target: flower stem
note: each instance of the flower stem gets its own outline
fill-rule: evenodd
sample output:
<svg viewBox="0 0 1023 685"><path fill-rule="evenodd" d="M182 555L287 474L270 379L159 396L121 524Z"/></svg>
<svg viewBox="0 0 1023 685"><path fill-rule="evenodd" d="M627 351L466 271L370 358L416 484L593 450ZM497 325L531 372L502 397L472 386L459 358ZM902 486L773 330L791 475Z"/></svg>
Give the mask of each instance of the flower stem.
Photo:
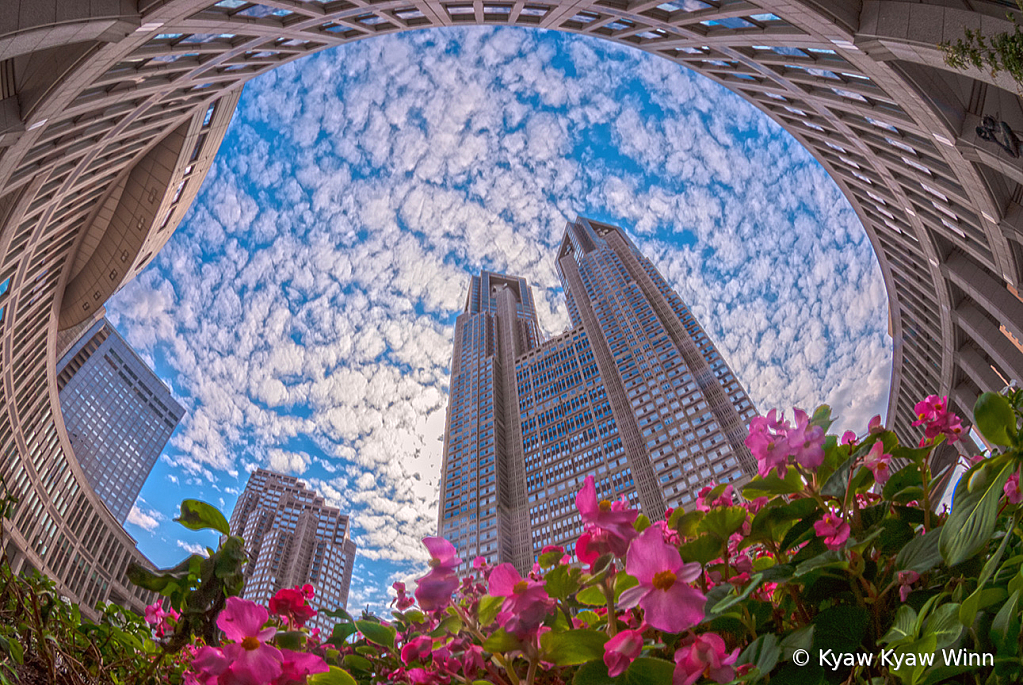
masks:
<svg viewBox="0 0 1023 685"><path fill-rule="evenodd" d="M617 632L617 624L614 593L614 589L606 576L602 583L606 602L607 614L607 630L609 637L614 637Z"/></svg>

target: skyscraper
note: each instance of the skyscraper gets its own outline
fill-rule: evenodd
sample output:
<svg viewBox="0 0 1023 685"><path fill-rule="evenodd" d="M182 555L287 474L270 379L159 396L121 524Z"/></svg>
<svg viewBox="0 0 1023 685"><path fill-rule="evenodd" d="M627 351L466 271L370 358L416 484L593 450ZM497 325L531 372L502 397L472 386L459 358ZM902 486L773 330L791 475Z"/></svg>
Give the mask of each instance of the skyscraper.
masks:
<svg viewBox="0 0 1023 685"><path fill-rule="evenodd" d="M90 484L117 519L123 524L145 481L184 413L184 409L175 401L167 387L132 349L104 317L88 328L57 363L57 383L61 408L73 451Z"/></svg>
<svg viewBox="0 0 1023 685"><path fill-rule="evenodd" d="M232 512L230 526L231 532L244 538L249 561L244 570L245 582L244 598L265 604L278 590L310 583L316 588L316 596L311 603L317 610L346 608L357 545L350 539L349 518L337 509L326 505L324 499L296 478L260 469L252 473ZM309 623L328 631L335 621L319 614Z"/></svg>
<svg viewBox="0 0 1023 685"><path fill-rule="evenodd" d="M530 287L524 279L486 272L472 278L465 308L456 320L438 521L439 533L453 542L464 560L480 555L495 563L511 562L524 571L546 543L570 546L581 530L573 499L587 475L594 475L601 498L625 497L653 519L663 516L667 508L688 505L705 484L741 481L755 471L754 460L743 443L747 422L756 412L746 393L688 308L620 228L581 218L567 226L556 260L573 327L552 340L542 341Z"/></svg>

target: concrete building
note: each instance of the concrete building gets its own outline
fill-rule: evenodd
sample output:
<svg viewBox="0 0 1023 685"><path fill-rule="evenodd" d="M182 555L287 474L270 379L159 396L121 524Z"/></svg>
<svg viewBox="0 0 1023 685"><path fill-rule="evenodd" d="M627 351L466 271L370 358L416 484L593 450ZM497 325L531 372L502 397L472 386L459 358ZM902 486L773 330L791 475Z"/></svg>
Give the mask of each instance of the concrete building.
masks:
<svg viewBox="0 0 1023 685"><path fill-rule="evenodd" d="M527 569L547 543L571 547L581 530L574 499L586 476L594 475L601 498L625 497L651 518L662 518L667 508L691 504L700 488L711 483L743 482L756 468L744 441L748 419L757 413L745 392L687 307L620 228L581 218L568 225L556 261L574 327L549 341L541 341L532 292L524 279L486 272L472 278L464 311L456 319L439 514L439 533L453 542L466 562L479 555Z"/></svg>
<svg viewBox="0 0 1023 685"><path fill-rule="evenodd" d="M57 382L62 414L75 456L93 490L98 494L117 520L123 524L144 483L184 413L184 409L175 401L167 387L135 352L104 317L87 330L57 364Z"/></svg>
<svg viewBox="0 0 1023 685"><path fill-rule="evenodd" d="M594 0L487 1L405 0L356 6L346 3L262 3L239 0L7 0L0 15L0 472L20 504L8 529L15 568L34 567L51 574L71 599L134 597L122 574L129 557L143 561L133 543L88 485L74 458L59 408L55 369L57 333L87 320L117 288L140 271L175 230L212 162L245 81L322 49L399 31L470 24L560 30L601 38L654 54L693 70L745 98L798 140L831 175L855 209L875 250L888 295L894 351L888 424L912 436L913 404L927 394L949 395L956 411L966 417L977 395L1023 373L1023 303L1017 296L1023 280L1023 167L1020 163L1023 105L1009 74L947 68L938 44L962 38L965 27L990 35L1014 31L1005 13L1018 11L1013 0L677 0L611 3ZM59 540L82 565L72 576L53 554Z"/></svg>
<svg viewBox="0 0 1023 685"><path fill-rule="evenodd" d="M311 603L317 610L346 608L357 545L350 539L349 518L336 508L327 506L321 497L296 478L260 469L253 472L231 515L230 526L231 532L244 538L249 561L244 570L246 584L243 597L265 605L279 589L312 584L317 594ZM324 616L316 616L309 625L329 631L337 620Z"/></svg>

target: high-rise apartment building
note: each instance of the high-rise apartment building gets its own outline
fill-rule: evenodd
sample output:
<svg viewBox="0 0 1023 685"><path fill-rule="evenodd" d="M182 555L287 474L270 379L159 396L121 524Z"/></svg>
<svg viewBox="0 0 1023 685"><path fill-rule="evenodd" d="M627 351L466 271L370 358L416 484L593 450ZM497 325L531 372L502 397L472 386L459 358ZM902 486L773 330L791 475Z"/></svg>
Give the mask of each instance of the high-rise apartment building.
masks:
<svg viewBox="0 0 1023 685"><path fill-rule="evenodd" d="M754 406L689 309L620 228L581 218L568 225L558 253L557 265L573 327L552 340L542 341L530 287L524 279L486 272L473 277L464 310L456 319L438 522L439 533L453 542L466 561L480 555L495 563L511 562L524 571L546 543L569 547L582 530L573 499L587 475L594 475L601 498L625 497L652 518L663 516L667 508L688 505L705 484L741 481L756 471L753 458L743 443Z"/></svg>
<svg viewBox="0 0 1023 685"><path fill-rule="evenodd" d="M340 513L339 509L326 505L323 498L296 478L260 469L253 472L231 515L230 528L233 534L243 537L249 561L244 570L245 582L244 598L265 604L279 590L309 583L315 587L316 595L311 603L317 610L346 608L357 545L350 538L349 517ZM309 623L328 631L336 620L319 614Z"/></svg>
<svg viewBox="0 0 1023 685"><path fill-rule="evenodd" d="M74 454L90 484L116 518L123 524L145 481L184 413L184 409L174 400L170 391L105 318L101 318L85 331L57 363L57 383L61 408Z"/></svg>

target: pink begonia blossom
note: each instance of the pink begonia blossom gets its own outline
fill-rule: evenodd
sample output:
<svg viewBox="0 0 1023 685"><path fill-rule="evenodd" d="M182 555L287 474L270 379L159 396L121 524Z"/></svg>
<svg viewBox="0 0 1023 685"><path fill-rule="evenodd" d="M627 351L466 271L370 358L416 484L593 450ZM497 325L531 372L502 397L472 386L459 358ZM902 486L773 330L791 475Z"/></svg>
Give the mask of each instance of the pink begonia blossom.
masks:
<svg viewBox="0 0 1023 685"><path fill-rule="evenodd" d="M595 487L594 476L586 476L583 487L576 496L576 504L584 525L590 528L598 528L608 533L607 541L612 551L619 557L624 556L629 544L637 535L633 525L639 514L638 510L626 508L625 504L618 502L613 503L606 500L598 501Z"/></svg>
<svg viewBox="0 0 1023 685"><path fill-rule="evenodd" d="M795 462L807 469L815 470L824 462L824 450L825 432L821 426L809 426L810 416L803 410L796 408L794 412L796 425L787 431L787 437L790 452Z"/></svg>
<svg viewBox="0 0 1023 685"><path fill-rule="evenodd" d="M890 463L892 458L891 454L883 453L883 444L879 439L871 448L865 457L864 464L872 473L876 482L881 486L890 478Z"/></svg>
<svg viewBox="0 0 1023 685"><path fill-rule="evenodd" d="M833 550L840 549L849 537L851 530L850 525L834 512L827 512L821 519L814 523L814 529L818 537L824 538L824 542L828 549Z"/></svg>
<svg viewBox="0 0 1023 685"><path fill-rule="evenodd" d="M417 587L415 591L415 596L424 611L433 611L445 608L450 603L452 593L458 588L459 582L455 570L462 560L457 556L454 546L448 541L442 538L434 537L424 538L423 543L432 556L429 563L431 570L424 577L417 579Z"/></svg>
<svg viewBox="0 0 1023 685"><path fill-rule="evenodd" d="M745 444L751 451L758 462L758 472L761 477L766 477L774 468L778 468L780 476L784 478L787 471L788 457L790 453L787 435L789 424L777 416L777 410L773 409L765 416L755 416L750 420L748 436L745 440Z"/></svg>
<svg viewBox="0 0 1023 685"><path fill-rule="evenodd" d="M912 590L911 586L918 580L920 576L917 572L910 570L905 571L900 571L898 574L898 581L900 585L900 599L904 604Z"/></svg>
<svg viewBox="0 0 1023 685"><path fill-rule="evenodd" d="M190 671L186 673L185 681L187 685L195 683L202 685L216 685L220 675L226 671L231 663L222 650L214 647L204 646L197 651L190 664Z"/></svg>
<svg viewBox="0 0 1023 685"><path fill-rule="evenodd" d="M925 425L925 440L931 440L942 434L946 435L950 444L958 441L962 432L961 418L948 410L948 398L932 395L915 405L914 410L918 417L917 421L913 422L913 426Z"/></svg>
<svg viewBox="0 0 1023 685"><path fill-rule="evenodd" d="M695 637L693 641L680 647L675 653L676 667L674 671L672 685L691 685L702 678L711 679L718 683L729 683L734 677L733 665L739 656L738 647L729 653L723 639L715 633L704 633Z"/></svg>
<svg viewBox="0 0 1023 685"><path fill-rule="evenodd" d="M641 655L644 642L642 632L638 630L624 630L608 640L604 647L605 651L603 659L610 677L616 677L625 671L635 658Z"/></svg>
<svg viewBox="0 0 1023 685"><path fill-rule="evenodd" d="M884 431L884 427L882 423L881 415L876 415L871 418L868 424L868 433L872 434Z"/></svg>
<svg viewBox="0 0 1023 685"><path fill-rule="evenodd" d="M413 639L403 646L400 653L401 661L406 665L415 660L423 660L432 653L433 645L433 638L426 636L421 636Z"/></svg>
<svg viewBox="0 0 1023 685"><path fill-rule="evenodd" d="M610 535L606 530L596 529L592 532L585 532L580 535L576 543L576 555L581 562L589 566L591 573L596 570L594 565L601 556L611 553L611 548L608 542Z"/></svg>
<svg viewBox="0 0 1023 685"><path fill-rule="evenodd" d="M550 599L542 582L527 578L523 579L512 564L505 563L498 566L491 572L489 580L489 594L494 597L502 597L506 598L497 617L498 623L503 626L508 633L522 637L536 629L554 606L554 600Z"/></svg>
<svg viewBox="0 0 1023 685"><path fill-rule="evenodd" d="M269 601L268 606L270 613L288 618L290 627L301 627L318 613L306 601L313 596L313 588L308 583L305 587L281 588Z"/></svg>
<svg viewBox="0 0 1023 685"><path fill-rule="evenodd" d="M855 445L857 441L857 437L855 432L851 431L845 431L839 441L841 445Z"/></svg>
<svg viewBox="0 0 1023 685"><path fill-rule="evenodd" d="M226 601L226 606L217 619L217 625L231 642L223 646L221 651L231 665L219 677L219 685L263 685L281 675L283 658L279 649L267 643L277 632L275 627L264 627L269 617L266 609L250 601L230 596Z"/></svg>
<svg viewBox="0 0 1023 685"><path fill-rule="evenodd" d="M330 670L328 665L322 657L306 652L298 652L286 649L280 649L283 658L282 667L282 674L274 681L274 685L298 685L306 683L309 675L326 672Z"/></svg>
<svg viewBox="0 0 1023 685"><path fill-rule="evenodd" d="M684 564L676 547L664 543L661 532L653 527L649 527L631 543L626 561L626 571L639 580L639 585L625 591L620 598L620 606L627 609L639 605L644 611L646 624L668 633L678 633L700 622L703 618L706 599L702 593L688 585L701 575L701 567L699 563Z"/></svg>
<svg viewBox="0 0 1023 685"><path fill-rule="evenodd" d="M719 496L715 499L709 502L705 499L715 490L716 485L712 484L702 488L698 494L696 501L695 506L698 511L709 511L711 508L733 506L734 502L733 494L734 488L731 484L727 485Z"/></svg>
<svg viewBox="0 0 1023 685"><path fill-rule="evenodd" d="M1006 499L1010 504L1017 505L1023 501L1023 490L1021 490L1019 471L1012 474L1007 481L1003 489Z"/></svg>
<svg viewBox="0 0 1023 685"><path fill-rule="evenodd" d="M412 597L408 596L405 583L397 581L391 585L396 592L396 597L390 602L400 611L404 611L413 605L415 601Z"/></svg>
<svg viewBox="0 0 1023 685"><path fill-rule="evenodd" d="M146 607L145 612L145 621L153 627L154 633L157 638L162 638L168 633L173 632L174 626L180 618L180 614L172 608L165 611L160 600Z"/></svg>

